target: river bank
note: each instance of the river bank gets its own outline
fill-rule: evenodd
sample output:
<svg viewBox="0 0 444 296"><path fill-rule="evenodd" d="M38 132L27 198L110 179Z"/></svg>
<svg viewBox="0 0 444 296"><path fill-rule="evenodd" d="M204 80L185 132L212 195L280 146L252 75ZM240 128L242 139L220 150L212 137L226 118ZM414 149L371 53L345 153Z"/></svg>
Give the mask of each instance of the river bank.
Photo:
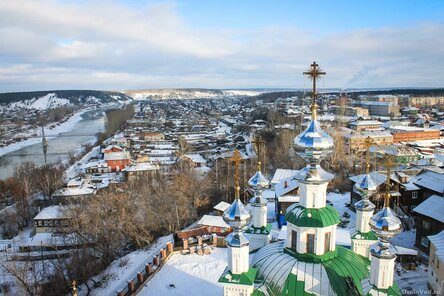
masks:
<svg viewBox="0 0 444 296"><path fill-rule="evenodd" d="M46 163L55 163L67 160L69 156L80 152L83 144L94 144L97 139L97 134L104 131L105 127L105 120L106 116L102 113L91 109L84 109L74 114L70 119L51 130L45 130L45 134L48 141ZM0 148L0 179L5 179L13 175L14 170L16 166L25 161L32 161L39 166L45 164L41 137L33 137L33 138L4 147ZM91 114L96 114L96 116L91 116Z"/></svg>

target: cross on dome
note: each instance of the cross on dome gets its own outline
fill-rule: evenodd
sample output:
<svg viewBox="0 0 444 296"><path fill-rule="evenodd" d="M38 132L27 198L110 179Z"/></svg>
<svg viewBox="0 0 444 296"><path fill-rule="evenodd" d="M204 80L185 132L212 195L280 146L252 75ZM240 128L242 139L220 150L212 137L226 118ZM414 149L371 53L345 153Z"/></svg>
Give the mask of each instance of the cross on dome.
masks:
<svg viewBox="0 0 444 296"><path fill-rule="evenodd" d="M262 140L261 136L258 134L256 134L255 137L254 141L250 142L252 143L258 158L257 163L257 171L261 171L261 163L260 158L262 154L263 148L266 142Z"/></svg>
<svg viewBox="0 0 444 296"><path fill-rule="evenodd" d="M311 108L312 114L312 119L316 121L316 108L317 106L316 101L317 97L316 88L316 81L321 75L325 75L327 73L320 69L318 64L314 61L311 65L309 70L305 72L302 73L305 75L310 76L313 81L313 100Z"/></svg>
<svg viewBox="0 0 444 296"><path fill-rule="evenodd" d="M235 149L233 155L229 160L234 163L235 167L234 182L235 180L235 199L239 199L240 198L240 194L239 175L239 164L242 159L239 151Z"/></svg>

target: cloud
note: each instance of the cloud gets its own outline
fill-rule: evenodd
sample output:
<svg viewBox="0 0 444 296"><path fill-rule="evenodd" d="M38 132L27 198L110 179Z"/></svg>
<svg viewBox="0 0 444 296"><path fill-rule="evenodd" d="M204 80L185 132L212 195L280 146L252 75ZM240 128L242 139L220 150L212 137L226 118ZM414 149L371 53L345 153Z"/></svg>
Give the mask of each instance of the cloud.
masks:
<svg viewBox="0 0 444 296"><path fill-rule="evenodd" d="M89 1L79 2L47 0L35 1L0 1L0 91L75 88L112 89L170 87L302 87L304 79L302 73L313 60L317 60L328 74L324 81L326 87L442 86L444 61L444 38L444 23L419 23L414 26L356 30L328 33L312 32L289 26L272 26L252 29L196 28L182 17L174 2L163 2L142 6L134 7L109 1Z"/></svg>

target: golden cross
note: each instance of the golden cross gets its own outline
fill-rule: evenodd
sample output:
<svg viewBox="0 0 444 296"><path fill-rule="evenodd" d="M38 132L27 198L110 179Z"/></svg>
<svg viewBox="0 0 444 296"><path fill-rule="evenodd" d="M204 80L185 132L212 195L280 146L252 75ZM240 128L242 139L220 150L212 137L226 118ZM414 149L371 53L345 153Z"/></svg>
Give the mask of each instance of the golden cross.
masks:
<svg viewBox="0 0 444 296"><path fill-rule="evenodd" d="M318 64L314 61L311 65L310 69L302 74L310 76L313 81L313 102L311 107L312 111L312 119L316 121L316 106L317 108L316 100L317 96L316 89L316 80L320 75L324 75L327 73L322 71L321 70Z"/></svg>
<svg viewBox="0 0 444 296"><path fill-rule="evenodd" d="M239 175L239 164L242 159L239 151L238 150L234 150L233 156L230 159L230 161L234 162L235 168L234 180L235 182L235 198L238 199L240 198L240 194Z"/></svg>
<svg viewBox="0 0 444 296"><path fill-rule="evenodd" d="M76 289L77 291L76 286L76 281L74 280L73 279L72 284L73 296L77 296Z"/></svg>
<svg viewBox="0 0 444 296"><path fill-rule="evenodd" d="M366 149L366 174L368 175L370 171L370 147L371 147L373 142L370 136L368 136L365 140L364 145Z"/></svg>
<svg viewBox="0 0 444 296"><path fill-rule="evenodd" d="M260 171L261 169L261 163L260 158L262 154L262 149L266 142L262 140L262 139L259 134L256 134L255 137L254 141L251 142L254 146L257 156L257 171Z"/></svg>
<svg viewBox="0 0 444 296"><path fill-rule="evenodd" d="M394 166L395 164L393 161L391 156L390 155L386 155L386 164L385 162L386 168L386 172L387 176L386 181L386 191L384 199L384 207L389 207L390 204L389 203L391 195L390 192L391 186L390 182L391 170Z"/></svg>

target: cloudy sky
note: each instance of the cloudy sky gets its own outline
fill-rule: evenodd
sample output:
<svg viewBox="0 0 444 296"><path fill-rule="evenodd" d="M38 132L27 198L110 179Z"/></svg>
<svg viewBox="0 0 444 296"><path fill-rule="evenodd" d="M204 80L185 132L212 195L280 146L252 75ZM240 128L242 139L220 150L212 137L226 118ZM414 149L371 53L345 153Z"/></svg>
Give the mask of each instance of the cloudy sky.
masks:
<svg viewBox="0 0 444 296"><path fill-rule="evenodd" d="M118 90L140 88L191 87L216 88L251 88L262 87L285 88L301 88L307 83L301 74L314 59L328 72L320 87L444 87L444 1L394 1L283 1L235 0L213 1L204 0L162 1L123 0L118 1L70 0L1 0L0 5L0 92L11 91L59 89L107 89Z"/></svg>

